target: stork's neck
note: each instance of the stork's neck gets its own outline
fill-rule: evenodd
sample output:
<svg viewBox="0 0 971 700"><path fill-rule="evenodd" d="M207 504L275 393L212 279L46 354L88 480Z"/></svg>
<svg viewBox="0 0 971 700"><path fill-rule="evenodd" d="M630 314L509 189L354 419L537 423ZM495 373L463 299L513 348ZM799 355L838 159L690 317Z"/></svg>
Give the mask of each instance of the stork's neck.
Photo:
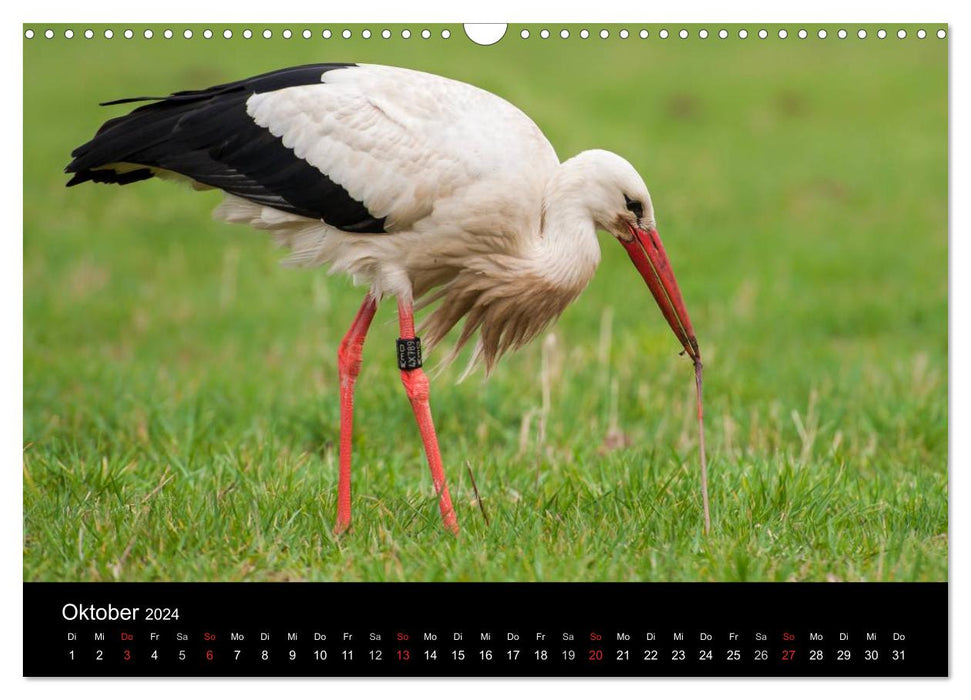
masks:
<svg viewBox="0 0 971 700"><path fill-rule="evenodd" d="M548 182L544 196L541 235L538 252L548 279L565 287L576 288L576 293L583 289L592 277L602 257L591 212L586 200L589 196L588 184L585 180L584 165L579 158L573 158L561 164Z"/></svg>

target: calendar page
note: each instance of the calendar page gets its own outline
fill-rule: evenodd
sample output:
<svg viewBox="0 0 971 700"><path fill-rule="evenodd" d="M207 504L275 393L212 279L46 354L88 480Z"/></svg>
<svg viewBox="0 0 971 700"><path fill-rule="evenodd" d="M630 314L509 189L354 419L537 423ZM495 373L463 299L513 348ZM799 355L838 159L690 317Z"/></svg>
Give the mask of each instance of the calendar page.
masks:
<svg viewBox="0 0 971 700"><path fill-rule="evenodd" d="M23 556L25 676L948 676L948 25L895 23L291 24L23 24Z"/></svg>

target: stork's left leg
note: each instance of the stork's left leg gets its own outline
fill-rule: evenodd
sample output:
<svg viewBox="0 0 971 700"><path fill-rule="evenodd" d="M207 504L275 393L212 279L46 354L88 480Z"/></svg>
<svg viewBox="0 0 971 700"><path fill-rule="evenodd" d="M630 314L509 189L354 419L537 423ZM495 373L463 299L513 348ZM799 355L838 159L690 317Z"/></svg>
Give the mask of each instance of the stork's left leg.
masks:
<svg viewBox="0 0 971 700"><path fill-rule="evenodd" d="M405 300L399 299L398 303L400 334L398 350L402 381L416 417L430 469L435 490L438 495L441 514L444 526L454 533L458 533L458 525L447 486L435 429L429 405L430 387L428 378L421 368L420 341L415 335L413 307L410 299Z"/></svg>
<svg viewBox="0 0 971 700"><path fill-rule="evenodd" d="M351 460L354 386L360 370L364 340L377 308L377 302L372 294L368 293L350 328L340 344L338 354L338 364L340 383L340 437L339 456L338 515L334 530L335 534L341 534L349 528L351 520Z"/></svg>

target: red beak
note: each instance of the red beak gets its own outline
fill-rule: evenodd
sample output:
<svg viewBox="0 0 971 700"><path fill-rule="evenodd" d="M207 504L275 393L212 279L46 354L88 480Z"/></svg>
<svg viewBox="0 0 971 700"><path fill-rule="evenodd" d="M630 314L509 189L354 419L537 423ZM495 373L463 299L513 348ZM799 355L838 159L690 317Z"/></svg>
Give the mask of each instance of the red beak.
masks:
<svg viewBox="0 0 971 700"><path fill-rule="evenodd" d="M628 225L633 238L629 241L621 241L635 266L647 284L664 316L688 355L697 362L700 358L700 350L674 274L656 228L646 230Z"/></svg>

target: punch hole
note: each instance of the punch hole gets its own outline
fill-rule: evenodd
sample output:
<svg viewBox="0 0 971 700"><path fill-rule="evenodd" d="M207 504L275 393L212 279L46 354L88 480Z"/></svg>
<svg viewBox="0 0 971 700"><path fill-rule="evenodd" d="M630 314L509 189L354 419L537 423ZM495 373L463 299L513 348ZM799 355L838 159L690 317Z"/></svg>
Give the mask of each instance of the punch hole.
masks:
<svg viewBox="0 0 971 700"><path fill-rule="evenodd" d="M371 31L368 29L364 29L361 34L362 38L366 39L370 39L372 35Z"/></svg>
<svg viewBox="0 0 971 700"><path fill-rule="evenodd" d="M661 29L659 32L659 38L664 39L668 38L669 34L669 33L667 29Z"/></svg>
<svg viewBox="0 0 971 700"><path fill-rule="evenodd" d="M183 37L186 39L191 39L193 36L193 32L189 29L187 29L183 31Z"/></svg>
<svg viewBox="0 0 971 700"><path fill-rule="evenodd" d="M743 39L747 38L748 34L747 30L743 29L740 29L738 33L739 38Z"/></svg>
<svg viewBox="0 0 971 700"><path fill-rule="evenodd" d="M719 38L725 40L723 39L727 39L728 35L728 31L725 29L721 29L718 33Z"/></svg>
<svg viewBox="0 0 971 700"><path fill-rule="evenodd" d="M74 35L74 31L70 29L66 29L64 35L66 39L72 39Z"/></svg>
<svg viewBox="0 0 971 700"><path fill-rule="evenodd" d="M683 40L688 38L688 31L684 29L683 29L679 31L679 37Z"/></svg>
<svg viewBox="0 0 971 700"><path fill-rule="evenodd" d="M153 31L150 29L145 29L143 33L144 38L147 39L152 39L154 35Z"/></svg>
<svg viewBox="0 0 971 700"><path fill-rule="evenodd" d="M27 29L24 34L26 39L32 39L34 36L34 31L31 29Z"/></svg>
<svg viewBox="0 0 971 700"><path fill-rule="evenodd" d="M530 33L528 29L525 29L521 30L520 35L522 39L528 39L530 35Z"/></svg>
<svg viewBox="0 0 971 700"><path fill-rule="evenodd" d="M817 35L819 39L823 39L827 38L827 33L825 29L819 29L817 33Z"/></svg>
<svg viewBox="0 0 971 700"><path fill-rule="evenodd" d="M707 39L709 35L709 33L707 29L701 29L698 34L701 39Z"/></svg>
<svg viewBox="0 0 971 700"><path fill-rule="evenodd" d="M229 29L227 29L223 31L223 37L226 39L231 39L233 35L233 32Z"/></svg>
<svg viewBox="0 0 971 700"><path fill-rule="evenodd" d="M391 31L388 29L384 29L381 33L382 38L387 40L391 38Z"/></svg>
<svg viewBox="0 0 971 700"><path fill-rule="evenodd" d="M564 29L560 31L560 37L563 39L568 39L570 35L569 31L566 29Z"/></svg>
<svg viewBox="0 0 971 700"><path fill-rule="evenodd" d="M881 30L878 30L877 35L879 39L885 39L887 35L887 31L883 29L879 29Z"/></svg>
<svg viewBox="0 0 971 700"><path fill-rule="evenodd" d="M247 28L246 30L245 28L242 34L243 38L248 40L248 39L252 38L253 34L251 30Z"/></svg>
<svg viewBox="0 0 971 700"><path fill-rule="evenodd" d="M269 29L265 29L262 33L263 38L266 39L270 39L272 36L272 31Z"/></svg>
<svg viewBox="0 0 971 700"><path fill-rule="evenodd" d="M944 29L940 29L937 33L937 38L942 39L946 38L947 34L947 33Z"/></svg>
<svg viewBox="0 0 971 700"><path fill-rule="evenodd" d="M603 39L607 39L609 36L609 31L606 29L602 29L599 34L600 38Z"/></svg>
<svg viewBox="0 0 971 700"><path fill-rule="evenodd" d="M839 29L837 33L838 38L842 40L846 38L847 37L847 33L845 29Z"/></svg>
<svg viewBox="0 0 971 700"><path fill-rule="evenodd" d="M171 39L174 35L171 29L168 29L164 30L163 35L165 39Z"/></svg>
<svg viewBox="0 0 971 700"><path fill-rule="evenodd" d="M348 29L344 29L341 34L342 38L346 39L350 39L352 36L352 32Z"/></svg>
<svg viewBox="0 0 971 700"><path fill-rule="evenodd" d="M88 29L84 31L84 37L87 39L91 39L94 37L94 33L92 29Z"/></svg>
<svg viewBox="0 0 971 700"><path fill-rule="evenodd" d="M866 30L861 28L857 33L858 38L860 39L864 39L868 36Z"/></svg>
<svg viewBox="0 0 971 700"><path fill-rule="evenodd" d="M627 39L629 36L629 31L626 29L621 29L619 33L620 38L623 39Z"/></svg>
<svg viewBox="0 0 971 700"><path fill-rule="evenodd" d="M763 29L760 29L758 33L759 38L763 40L767 38L768 34L767 30Z"/></svg>
<svg viewBox="0 0 971 700"><path fill-rule="evenodd" d="M208 40L212 38L214 34L213 34L212 30L207 28L203 32L203 37Z"/></svg>
<svg viewBox="0 0 971 700"><path fill-rule="evenodd" d="M902 29L899 29L897 33L897 38L902 39L906 38L907 34L906 30Z"/></svg>
<svg viewBox="0 0 971 700"><path fill-rule="evenodd" d="M788 31L784 29L780 29L778 32L778 37L781 39L786 39L788 36Z"/></svg>
<svg viewBox="0 0 971 700"><path fill-rule="evenodd" d="M801 39L806 39L808 36L808 31L804 29L800 29L798 33L798 37Z"/></svg>
<svg viewBox="0 0 971 700"><path fill-rule="evenodd" d="M289 29L285 29L282 31L282 35L284 39L290 39L292 36L292 31Z"/></svg>
<svg viewBox="0 0 971 700"><path fill-rule="evenodd" d="M49 29L44 32L44 34L45 38L50 39L54 38L54 34L53 30Z"/></svg>
<svg viewBox="0 0 971 700"><path fill-rule="evenodd" d="M330 39L332 35L332 31L328 29L324 29L321 34L322 38L326 39Z"/></svg>
<svg viewBox="0 0 971 700"><path fill-rule="evenodd" d="M106 29L104 32L104 38L109 39L113 38L113 31L110 29Z"/></svg>
<svg viewBox="0 0 971 700"><path fill-rule="evenodd" d="M421 37L424 39L429 39L431 35L431 33L428 29L424 29L421 33Z"/></svg>
<svg viewBox="0 0 971 700"><path fill-rule="evenodd" d="M919 39L923 39L926 38L926 31L923 29L919 29L916 34L916 35Z"/></svg>
<svg viewBox="0 0 971 700"><path fill-rule="evenodd" d="M640 30L639 35L641 39L647 39L649 36L649 32L647 29L644 29Z"/></svg>
<svg viewBox="0 0 971 700"><path fill-rule="evenodd" d="M582 29L579 34L582 40L583 39L587 39L589 36L589 31L586 29Z"/></svg>
<svg viewBox="0 0 971 700"><path fill-rule="evenodd" d="M441 33L441 38L446 39L450 38L451 34L450 30L448 29L443 29Z"/></svg>
<svg viewBox="0 0 971 700"><path fill-rule="evenodd" d="M301 34L304 39L310 39L312 36L312 31L308 29L304 29Z"/></svg>
<svg viewBox="0 0 971 700"><path fill-rule="evenodd" d="M507 28L506 24L469 23L463 25L466 36L475 43L481 46L486 46L493 45L500 41L505 35ZM549 36L549 32L544 29L541 36L545 33L544 39Z"/></svg>
<svg viewBox="0 0 971 700"><path fill-rule="evenodd" d="M127 39L132 39L134 35L134 32L130 29L126 29L123 34L124 38Z"/></svg>
<svg viewBox="0 0 971 700"><path fill-rule="evenodd" d="M540 38L545 39L549 38L550 34L549 30L544 28L545 29L542 29L540 33Z"/></svg>
<svg viewBox="0 0 971 700"><path fill-rule="evenodd" d="M401 35L403 39L409 39L411 36L411 32L409 29L406 29L402 30Z"/></svg>

